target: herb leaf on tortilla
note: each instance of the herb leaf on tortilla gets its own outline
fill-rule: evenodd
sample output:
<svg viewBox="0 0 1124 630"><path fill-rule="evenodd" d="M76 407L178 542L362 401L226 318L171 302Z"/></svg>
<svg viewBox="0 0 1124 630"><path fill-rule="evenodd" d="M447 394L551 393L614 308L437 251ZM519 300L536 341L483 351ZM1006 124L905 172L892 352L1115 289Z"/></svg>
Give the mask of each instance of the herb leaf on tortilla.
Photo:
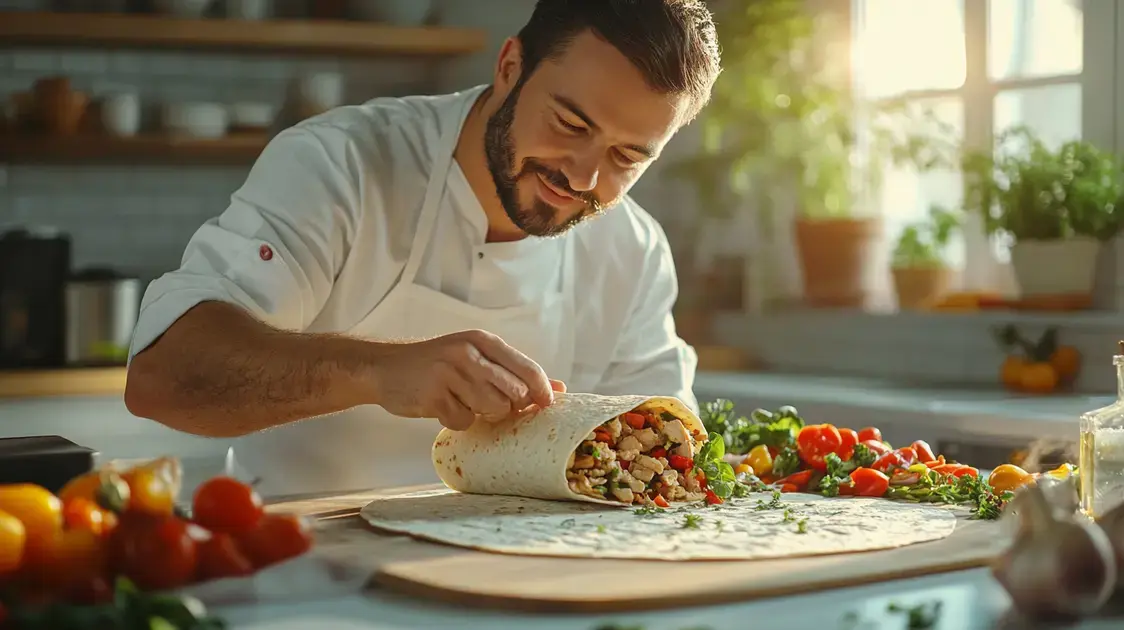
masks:
<svg viewBox="0 0 1124 630"><path fill-rule="evenodd" d="M804 425L804 421L798 414L795 408L788 406L782 407L775 412L759 409L755 410L749 418L737 415L732 402L726 399L720 399L703 404L699 415L707 432L721 434L729 452L735 454L746 454L754 447L761 444L776 448L780 448L795 442L796 436Z"/></svg>
<svg viewBox="0 0 1124 630"><path fill-rule="evenodd" d="M694 459L695 466L701 470L706 478L708 488L718 497L724 500L734 496L738 483L733 467L723 459L726 451L723 437L717 433L709 433L708 441L704 443Z"/></svg>

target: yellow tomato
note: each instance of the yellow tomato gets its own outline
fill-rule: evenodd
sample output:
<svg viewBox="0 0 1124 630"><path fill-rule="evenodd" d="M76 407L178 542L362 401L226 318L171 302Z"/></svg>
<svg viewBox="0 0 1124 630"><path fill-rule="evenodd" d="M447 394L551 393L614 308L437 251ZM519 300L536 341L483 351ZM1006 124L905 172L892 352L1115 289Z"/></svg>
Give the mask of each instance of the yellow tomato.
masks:
<svg viewBox="0 0 1124 630"><path fill-rule="evenodd" d="M988 477L988 481L994 492L1001 494L1002 493L1016 490L1024 485L1033 481L1033 476L1022 468L1011 464L1004 464L995 468Z"/></svg>
<svg viewBox="0 0 1124 630"><path fill-rule="evenodd" d="M761 444L751 449L742 463L748 465L758 477L771 473L773 469L773 458L766 445Z"/></svg>
<svg viewBox="0 0 1124 630"><path fill-rule="evenodd" d="M734 469L735 474L740 474L745 473L752 472L752 468L747 464L742 463L735 466Z"/></svg>
<svg viewBox="0 0 1124 630"><path fill-rule="evenodd" d="M38 485L22 483L0 486L0 511L6 512L20 521L25 529L27 545L33 547L48 540L62 528L61 501L46 489Z"/></svg>
<svg viewBox="0 0 1124 630"><path fill-rule="evenodd" d="M26 530L22 522L14 516L6 512L0 512L0 574L5 574L13 572L19 568L23 557L26 538Z"/></svg>

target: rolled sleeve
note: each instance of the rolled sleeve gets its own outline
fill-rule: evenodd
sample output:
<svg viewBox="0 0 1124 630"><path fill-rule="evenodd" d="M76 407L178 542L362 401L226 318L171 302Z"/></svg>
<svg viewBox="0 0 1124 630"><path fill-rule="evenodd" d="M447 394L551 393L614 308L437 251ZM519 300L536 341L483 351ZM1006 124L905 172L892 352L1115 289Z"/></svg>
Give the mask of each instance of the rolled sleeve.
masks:
<svg viewBox="0 0 1124 630"><path fill-rule="evenodd" d="M615 349L613 358L595 393L610 395L634 394L677 397L697 413L698 405L693 389L697 360L696 351L677 335L671 310L678 296L678 283L670 248L662 231L657 228L656 239L648 254L629 318Z"/></svg>
<svg viewBox="0 0 1124 630"><path fill-rule="evenodd" d="M353 176L348 176L349 142L342 130L296 127L275 137L259 157L242 187L232 195L230 206L219 216L204 223L188 242L179 268L153 281L145 292L129 355L130 360L150 345L191 308L206 301L219 301L241 307L268 325L285 330L304 330L323 308L348 251L354 231L359 187Z"/></svg>

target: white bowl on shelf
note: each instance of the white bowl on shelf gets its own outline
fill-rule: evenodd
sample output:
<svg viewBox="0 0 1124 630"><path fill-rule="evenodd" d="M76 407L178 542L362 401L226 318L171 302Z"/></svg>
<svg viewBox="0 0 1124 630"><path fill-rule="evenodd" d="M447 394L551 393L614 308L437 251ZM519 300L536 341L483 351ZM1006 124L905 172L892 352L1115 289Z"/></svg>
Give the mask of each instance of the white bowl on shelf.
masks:
<svg viewBox="0 0 1124 630"><path fill-rule="evenodd" d="M351 0L352 13L360 19L369 21L384 22L399 26L418 26L423 25L433 12L433 0Z"/></svg>
<svg viewBox="0 0 1124 630"><path fill-rule="evenodd" d="M269 103L243 102L238 102L230 105L230 126L234 128L260 130L269 128L273 123L276 112L275 106Z"/></svg>
<svg viewBox="0 0 1124 630"><path fill-rule="evenodd" d="M201 18L205 13L214 0L155 0L155 6L158 12L178 17L191 18Z"/></svg>
<svg viewBox="0 0 1124 630"><path fill-rule="evenodd" d="M165 127L173 134L203 139L215 139L225 136L229 127L229 116L227 108L223 104L202 102L187 102L166 104L164 116Z"/></svg>

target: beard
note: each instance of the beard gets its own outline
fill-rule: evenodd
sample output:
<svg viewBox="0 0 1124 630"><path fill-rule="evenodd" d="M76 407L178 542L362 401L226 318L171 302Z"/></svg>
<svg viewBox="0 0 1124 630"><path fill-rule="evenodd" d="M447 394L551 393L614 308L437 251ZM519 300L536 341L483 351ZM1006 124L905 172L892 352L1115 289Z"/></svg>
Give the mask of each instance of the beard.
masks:
<svg viewBox="0 0 1124 630"><path fill-rule="evenodd" d="M593 193L573 191L565 174L533 158L525 158L520 165L516 163L514 140L512 130L519 95L525 82L521 78L496 112L488 119L485 134L485 152L488 169L493 179L500 202L512 223L527 235L539 237L555 237L563 234L579 224L604 212L606 205L601 203ZM555 220L559 210L536 196L533 202L527 207L520 203L518 192L518 182L526 178L539 176L556 188L581 201L585 206L573 216L560 223Z"/></svg>

